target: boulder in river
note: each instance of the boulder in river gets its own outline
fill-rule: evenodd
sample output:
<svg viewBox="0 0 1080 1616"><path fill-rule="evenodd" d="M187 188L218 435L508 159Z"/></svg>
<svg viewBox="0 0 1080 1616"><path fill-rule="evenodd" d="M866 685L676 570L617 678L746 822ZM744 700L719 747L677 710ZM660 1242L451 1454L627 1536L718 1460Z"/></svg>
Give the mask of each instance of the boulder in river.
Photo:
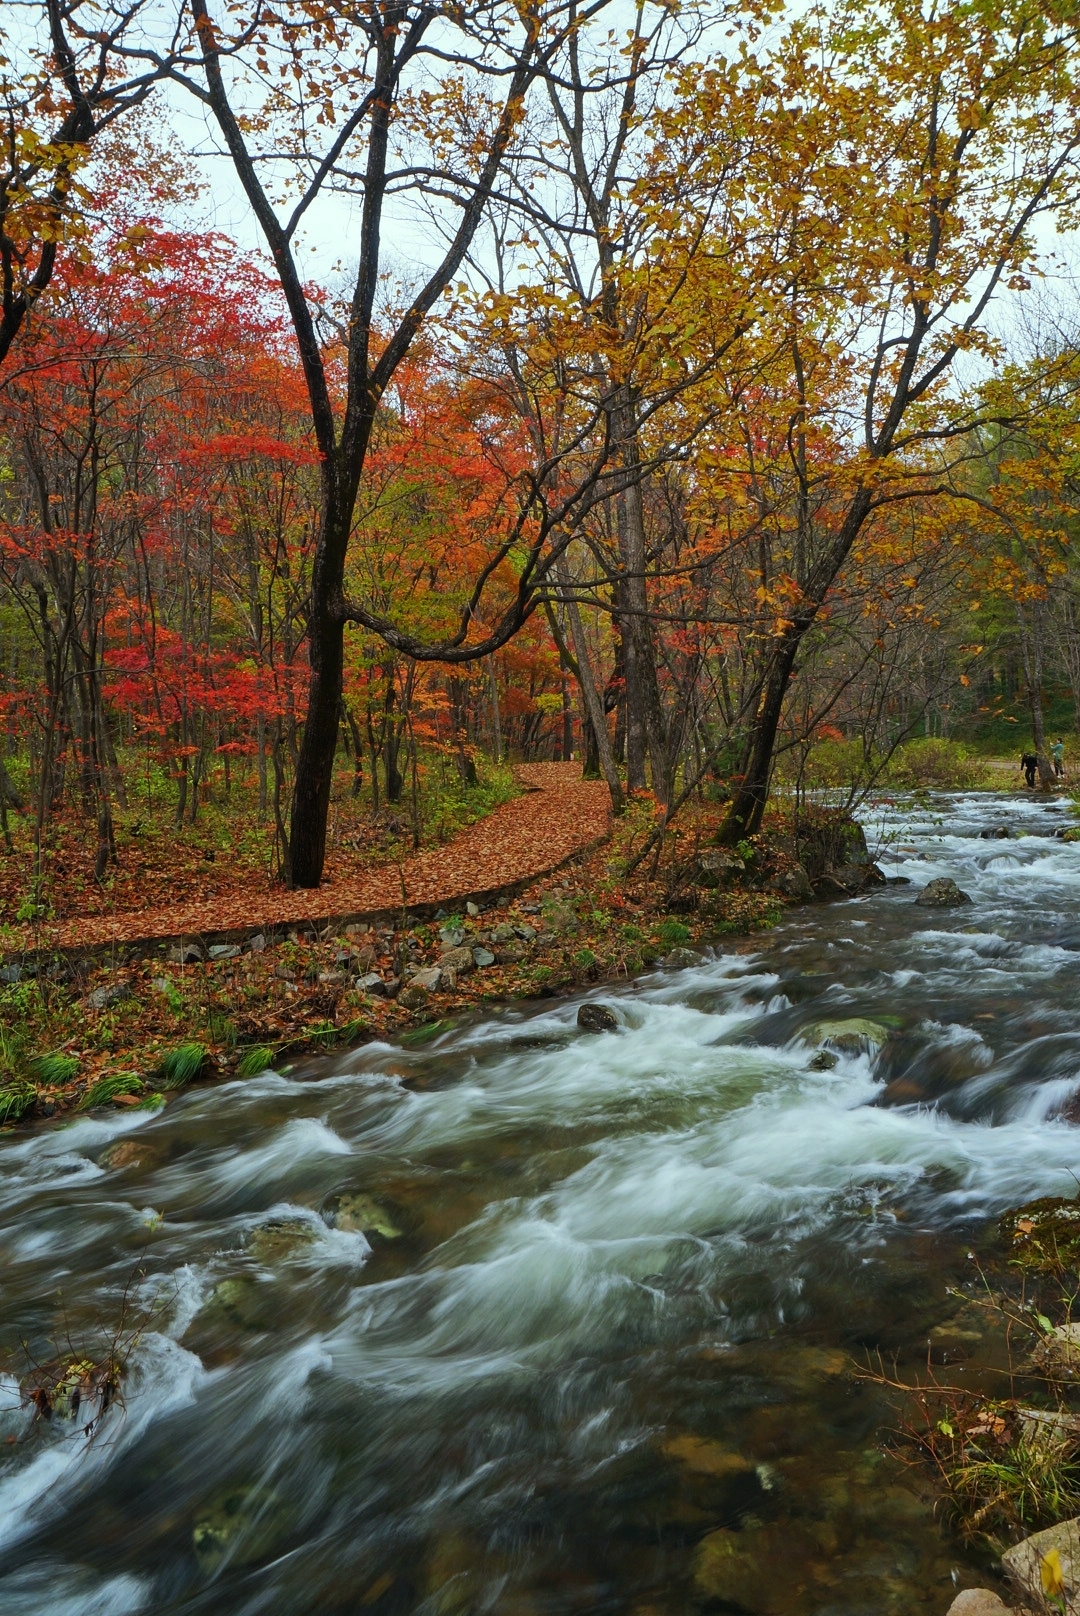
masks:
<svg viewBox="0 0 1080 1616"><path fill-rule="evenodd" d="M979 832L980 839L1011 839L1012 833L1007 825L1000 825L998 826L986 827Z"/></svg>
<svg viewBox="0 0 1080 1616"><path fill-rule="evenodd" d="M399 1238L403 1232L394 1222L389 1212L371 1197L363 1193L345 1192L331 1198L326 1205L324 1215L334 1228L347 1232L361 1232L367 1235L374 1233L388 1240Z"/></svg>
<svg viewBox="0 0 1080 1616"><path fill-rule="evenodd" d="M1076 1612L1080 1596L1080 1518L1072 1518L1030 1536L1006 1551L1002 1557L1002 1564L1025 1609L1040 1616L1051 1616L1062 1611Z"/></svg>
<svg viewBox="0 0 1080 1616"><path fill-rule="evenodd" d="M671 968L691 968L701 963L701 956L695 951L684 946L677 946L669 951L663 961L664 965Z"/></svg>
<svg viewBox="0 0 1080 1616"><path fill-rule="evenodd" d="M946 877L933 878L920 892L914 901L919 905L942 908L957 907L972 902L970 895L960 889L952 878Z"/></svg>
<svg viewBox="0 0 1080 1616"><path fill-rule="evenodd" d="M811 902L815 896L813 887L805 870L800 864L779 872L767 883L766 891L778 895L793 904Z"/></svg>
<svg viewBox="0 0 1080 1616"><path fill-rule="evenodd" d="M580 1030L588 1032L607 1032L616 1031L618 1027L618 1020L610 1008L602 1003L588 1002L580 1006L577 1016L577 1025Z"/></svg>
<svg viewBox="0 0 1080 1616"><path fill-rule="evenodd" d="M890 1029L878 1022L865 1018L854 1017L841 1020L819 1022L805 1028L800 1035L804 1042L826 1045L832 1050L842 1054L858 1054L873 1051L885 1043L890 1034Z"/></svg>
<svg viewBox="0 0 1080 1616"><path fill-rule="evenodd" d="M1027 1271L1059 1274L1062 1268L1080 1269L1080 1200L1063 1197L1044 1197L1001 1215L998 1228L1009 1249L1010 1261Z"/></svg>
<svg viewBox="0 0 1080 1616"><path fill-rule="evenodd" d="M288 1530L288 1517L281 1500L261 1488L241 1484L220 1490L203 1506L193 1526L192 1545L197 1562L205 1574L213 1574L227 1560L236 1565L247 1565L267 1557Z"/></svg>

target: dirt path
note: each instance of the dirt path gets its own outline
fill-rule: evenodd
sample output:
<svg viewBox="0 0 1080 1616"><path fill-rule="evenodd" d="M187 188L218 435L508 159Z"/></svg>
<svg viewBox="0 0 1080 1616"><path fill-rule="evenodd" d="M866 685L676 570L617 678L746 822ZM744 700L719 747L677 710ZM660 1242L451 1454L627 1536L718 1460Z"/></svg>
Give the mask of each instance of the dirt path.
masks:
<svg viewBox="0 0 1080 1616"><path fill-rule="evenodd" d="M354 880L329 884L313 891L283 891L183 903L143 912L76 919L58 925L21 928L24 951L57 948L65 950L190 937L250 933L264 928L370 920L400 914L403 907L414 914L510 894L605 840L611 828L610 798L604 782L582 780L579 764L540 763L519 766L516 772L526 791L465 830L444 846L423 852Z"/></svg>

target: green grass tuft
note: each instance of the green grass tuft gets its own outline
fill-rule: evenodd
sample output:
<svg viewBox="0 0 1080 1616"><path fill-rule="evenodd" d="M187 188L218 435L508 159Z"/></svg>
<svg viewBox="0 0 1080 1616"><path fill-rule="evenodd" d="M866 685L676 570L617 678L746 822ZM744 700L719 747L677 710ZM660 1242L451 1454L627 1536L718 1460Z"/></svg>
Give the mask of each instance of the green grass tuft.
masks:
<svg viewBox="0 0 1080 1616"><path fill-rule="evenodd" d="M237 1065L237 1075L241 1078L252 1078L272 1067L274 1056L273 1046L263 1045L256 1045L244 1050Z"/></svg>
<svg viewBox="0 0 1080 1616"><path fill-rule="evenodd" d="M70 1082L77 1074L79 1062L77 1057L54 1052L35 1056L30 1063L30 1069L36 1082L44 1086L59 1086Z"/></svg>
<svg viewBox="0 0 1080 1616"><path fill-rule="evenodd" d="M15 1082L0 1086L0 1126L17 1121L30 1107L36 1098L36 1091L32 1084Z"/></svg>
<svg viewBox="0 0 1080 1616"><path fill-rule="evenodd" d="M688 927L679 922L671 920L665 920L657 929L656 935L662 944L671 947L686 943L690 938L690 932Z"/></svg>
<svg viewBox="0 0 1080 1616"><path fill-rule="evenodd" d="M208 1054L206 1046L198 1042L190 1042L178 1046L164 1055L161 1061L158 1079L162 1088L177 1088L195 1080L200 1075Z"/></svg>
<svg viewBox="0 0 1080 1616"><path fill-rule="evenodd" d="M132 1095L140 1093L145 1085L135 1072L117 1072L106 1075L93 1084L80 1103L79 1109L90 1109L109 1103L116 1095Z"/></svg>

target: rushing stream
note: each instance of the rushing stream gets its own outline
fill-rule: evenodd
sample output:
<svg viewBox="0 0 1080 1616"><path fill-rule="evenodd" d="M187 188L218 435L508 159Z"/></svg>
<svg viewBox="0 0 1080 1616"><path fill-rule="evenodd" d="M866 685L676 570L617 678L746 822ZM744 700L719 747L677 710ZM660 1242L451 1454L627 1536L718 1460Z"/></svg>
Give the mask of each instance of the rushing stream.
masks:
<svg viewBox="0 0 1080 1616"><path fill-rule="evenodd" d="M974 1569L880 1445L891 1413L882 1393L846 1372L867 1350L925 1359L927 1331L957 1311L946 1289L971 1277L968 1254L1001 1208L1078 1185L1080 1132L1057 1114L1080 1085L1080 847L1052 839L1068 810L1030 797L967 795L867 815L885 870L912 880L856 901L793 911L776 930L687 970L657 972L598 994L620 1017L616 1034L578 1033L576 1000L499 1013L412 1050L374 1045L286 1073L183 1093L160 1114L107 1113L0 1139L0 1346L48 1358L50 1337L100 1352L100 1329L141 1328L125 1373L125 1408L110 1410L90 1444L60 1420L29 1432L15 1380L0 1381L0 1607L6 1616L115 1616L128 1612L345 1616L628 1612L649 1616L735 1608L803 1616L939 1615ZM831 1070L811 1065L823 1024L856 1017L884 1025L885 1043L847 1038ZM934 875L953 875L975 902L945 912L914 906L915 891ZM980 829L1004 823L1021 839L979 840Z"/></svg>

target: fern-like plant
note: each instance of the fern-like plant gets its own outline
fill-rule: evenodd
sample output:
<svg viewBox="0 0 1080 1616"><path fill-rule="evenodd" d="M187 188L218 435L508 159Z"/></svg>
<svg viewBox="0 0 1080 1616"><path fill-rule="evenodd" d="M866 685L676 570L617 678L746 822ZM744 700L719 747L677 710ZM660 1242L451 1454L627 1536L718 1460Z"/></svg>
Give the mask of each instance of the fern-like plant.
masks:
<svg viewBox="0 0 1080 1616"><path fill-rule="evenodd" d="M144 1085L135 1072L115 1072L105 1075L93 1084L81 1101L79 1109L90 1109L107 1104L119 1095L133 1095L141 1093Z"/></svg>

